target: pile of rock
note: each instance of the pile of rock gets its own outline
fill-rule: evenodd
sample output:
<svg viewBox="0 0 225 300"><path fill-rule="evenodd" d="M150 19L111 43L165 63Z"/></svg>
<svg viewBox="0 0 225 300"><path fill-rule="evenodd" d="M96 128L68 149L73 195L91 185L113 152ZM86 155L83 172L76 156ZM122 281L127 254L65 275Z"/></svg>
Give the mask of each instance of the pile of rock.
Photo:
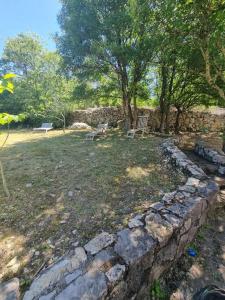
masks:
<svg viewBox="0 0 225 300"><path fill-rule="evenodd" d="M186 172L190 175L185 185L179 187L176 191L164 195L161 202L154 203L151 207L142 214L134 216L128 223L128 227L114 234L103 232L82 247L78 247L69 254L42 272L33 282L24 296L24 300L43 300L52 299L56 300L73 299L147 299L149 295L149 287L165 271L183 254L187 245L194 237L199 227L204 223L208 211L215 201L217 196L218 188L216 184L208 178L204 172L196 166L174 145L173 141L166 141L161 147L173 164Z"/></svg>
<svg viewBox="0 0 225 300"><path fill-rule="evenodd" d="M74 122L70 127L69 125L69 129L79 129L77 130L82 129L86 129L91 130L92 128L92 127L85 123L81 122Z"/></svg>

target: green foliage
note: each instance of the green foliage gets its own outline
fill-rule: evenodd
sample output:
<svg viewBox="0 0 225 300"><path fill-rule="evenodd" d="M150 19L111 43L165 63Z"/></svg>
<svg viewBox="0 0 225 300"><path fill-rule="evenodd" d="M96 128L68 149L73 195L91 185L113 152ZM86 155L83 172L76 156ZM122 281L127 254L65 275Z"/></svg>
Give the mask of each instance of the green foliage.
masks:
<svg viewBox="0 0 225 300"><path fill-rule="evenodd" d="M13 74L7 73L9 74L6 74L0 77L0 94L1 94L5 91L7 91L11 93L13 93L14 87L13 82L12 84L11 79L15 77L17 75Z"/></svg>
<svg viewBox="0 0 225 300"><path fill-rule="evenodd" d="M14 89L14 86L12 82L11 83L11 79L15 77L15 74L9 73L6 74L0 77L0 94L1 94L5 91L7 91L11 93L13 93ZM0 113L0 125L8 125L13 122L17 122L21 121L26 117L22 114L18 115L13 115L6 113Z"/></svg>
<svg viewBox="0 0 225 300"><path fill-rule="evenodd" d="M63 6L59 18L59 22L63 32L61 36L57 36L58 48L63 57L68 73L74 73L83 83L90 82L100 82L95 92L102 94L106 91L110 97L120 98L125 108L129 107L133 101L134 109L138 95L143 91L143 87L146 83L145 81L149 64L152 60L156 49L157 41L155 37L156 26L154 16L154 10L149 9L149 1L130 1L126 0L106 1L98 0L90 1L70 0L68 1L62 1Z"/></svg>
<svg viewBox="0 0 225 300"><path fill-rule="evenodd" d="M178 112L176 124L179 128L179 115L197 105L209 106L214 105L225 106L225 37L224 33L225 19L225 4L223 0L211 1L172 0L168 1L126 0L105 1L101 0L62 0L62 8L58 18L62 32L56 35L58 53L50 52L43 48L39 37L34 34L20 34L14 38L10 38L6 42L0 62L1 73L9 75L0 79L0 111L10 113L14 115L25 112L31 123L47 120L57 123L64 122L67 112L77 108L84 108L98 106L123 105L124 109L132 124L138 106L160 106L163 124L159 127L166 130L168 114L171 107L176 107Z"/></svg>
<svg viewBox="0 0 225 300"><path fill-rule="evenodd" d="M168 297L167 293L163 290L159 281L157 280L156 280L151 287L150 292L150 299L155 300L164 300L168 299Z"/></svg>
<svg viewBox="0 0 225 300"><path fill-rule="evenodd" d="M23 114L16 115L12 115L7 113L0 113L0 125L7 125L13 122L17 122L22 121L25 119L25 115Z"/></svg>
<svg viewBox="0 0 225 300"><path fill-rule="evenodd" d="M73 99L72 98L73 91L77 81L73 79L67 79L62 73L62 61L60 56L53 52L46 51L42 46L38 37L34 35L21 34L16 37L8 40L5 46L1 62L2 69L9 70L15 73L19 74L15 80L16 84L13 94L3 94L0 98L0 110L3 111L7 110L11 114L26 113L28 120L32 120L32 123L40 122L45 119L50 121L58 119L64 111L68 109Z"/></svg>

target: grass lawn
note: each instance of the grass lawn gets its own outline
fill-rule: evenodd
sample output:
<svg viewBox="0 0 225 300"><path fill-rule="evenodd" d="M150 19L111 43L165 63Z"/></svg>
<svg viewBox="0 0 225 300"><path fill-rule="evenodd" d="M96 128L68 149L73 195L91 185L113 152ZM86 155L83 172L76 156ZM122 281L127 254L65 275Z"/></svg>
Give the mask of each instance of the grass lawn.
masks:
<svg viewBox="0 0 225 300"><path fill-rule="evenodd" d="M160 199L163 193L171 190L184 179L180 175L176 174L164 164L158 148L162 138L150 136L146 138L128 139L119 132L114 130L108 133L107 136L96 141L84 141L85 131L69 131L65 134L60 131L52 131L47 134L28 131L12 131L6 145L1 154L1 158L4 164L5 174L11 195L10 199L6 198L0 181L0 279L7 278L18 275L26 285L32 277L45 265L49 264L72 247L75 247L78 243L82 244L102 230L113 232L123 227L133 212L140 212L147 208L151 203ZM0 139L5 138L1 134Z"/></svg>

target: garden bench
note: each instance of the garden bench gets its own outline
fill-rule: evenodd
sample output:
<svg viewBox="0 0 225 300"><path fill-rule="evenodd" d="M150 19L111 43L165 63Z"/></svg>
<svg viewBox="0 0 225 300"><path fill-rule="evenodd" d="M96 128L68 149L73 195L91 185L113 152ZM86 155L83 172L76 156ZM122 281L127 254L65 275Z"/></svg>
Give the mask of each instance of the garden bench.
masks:
<svg viewBox="0 0 225 300"><path fill-rule="evenodd" d="M138 132L142 132L142 135L143 137L144 133L148 133L148 118L150 117L146 116L138 116L137 128L133 129L130 129L127 133L127 137L132 138L134 138L136 133Z"/></svg>
<svg viewBox="0 0 225 300"><path fill-rule="evenodd" d="M41 127L35 128L32 129L35 131L45 131L46 133L50 130L53 129L53 123L42 123Z"/></svg>
<svg viewBox="0 0 225 300"><path fill-rule="evenodd" d="M86 140L91 140L93 141L95 137L99 136L97 135L101 135L105 134L108 128L108 123L104 124L99 124L96 129L96 130L87 134L86 135Z"/></svg>

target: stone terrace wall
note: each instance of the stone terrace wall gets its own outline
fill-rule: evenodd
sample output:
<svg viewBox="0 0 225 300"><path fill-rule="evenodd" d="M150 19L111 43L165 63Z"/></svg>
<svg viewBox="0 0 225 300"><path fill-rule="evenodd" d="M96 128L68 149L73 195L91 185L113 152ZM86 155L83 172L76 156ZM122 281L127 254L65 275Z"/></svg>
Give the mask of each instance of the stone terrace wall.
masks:
<svg viewBox="0 0 225 300"><path fill-rule="evenodd" d="M198 155L211 162L212 162L217 165L217 172L221 175L225 175L225 155L220 153L216 150L206 146L204 142L200 141L199 141L195 144L195 148L194 150Z"/></svg>
<svg viewBox="0 0 225 300"><path fill-rule="evenodd" d="M192 111L186 114L181 117L181 130L194 132L206 130L214 132L223 130L225 126L225 109L218 109L213 112L197 111ZM83 110L77 110L69 115L69 123L71 124L74 122L84 122L89 124L95 126L100 123L108 122L112 125L115 126L119 120L123 120L123 113L121 107L106 107L104 108L98 108ZM159 128L160 121L160 115L159 110L155 109L143 108L139 108L139 115L149 115L149 126L150 130L155 130ZM173 109L170 114L169 120L170 128L173 129L175 122L176 113Z"/></svg>
<svg viewBox="0 0 225 300"><path fill-rule="evenodd" d="M193 239L198 229L204 222L207 216L207 212L216 200L218 189L217 185L207 177L205 173L188 159L186 155L177 148L172 141L168 140L162 144L162 149L172 164L190 176L185 185L178 187L176 191L165 194L161 202L153 203L150 208L142 214L137 215L130 220L128 227L114 234L103 232L90 241L83 247L78 247L70 253L51 266L44 270L39 275L33 282L24 296L24 300L32 300L37 299L44 300L87 299L85 300L110 299L120 300L129 299L149 299L149 288L155 279L159 278L184 252L188 243Z"/></svg>

